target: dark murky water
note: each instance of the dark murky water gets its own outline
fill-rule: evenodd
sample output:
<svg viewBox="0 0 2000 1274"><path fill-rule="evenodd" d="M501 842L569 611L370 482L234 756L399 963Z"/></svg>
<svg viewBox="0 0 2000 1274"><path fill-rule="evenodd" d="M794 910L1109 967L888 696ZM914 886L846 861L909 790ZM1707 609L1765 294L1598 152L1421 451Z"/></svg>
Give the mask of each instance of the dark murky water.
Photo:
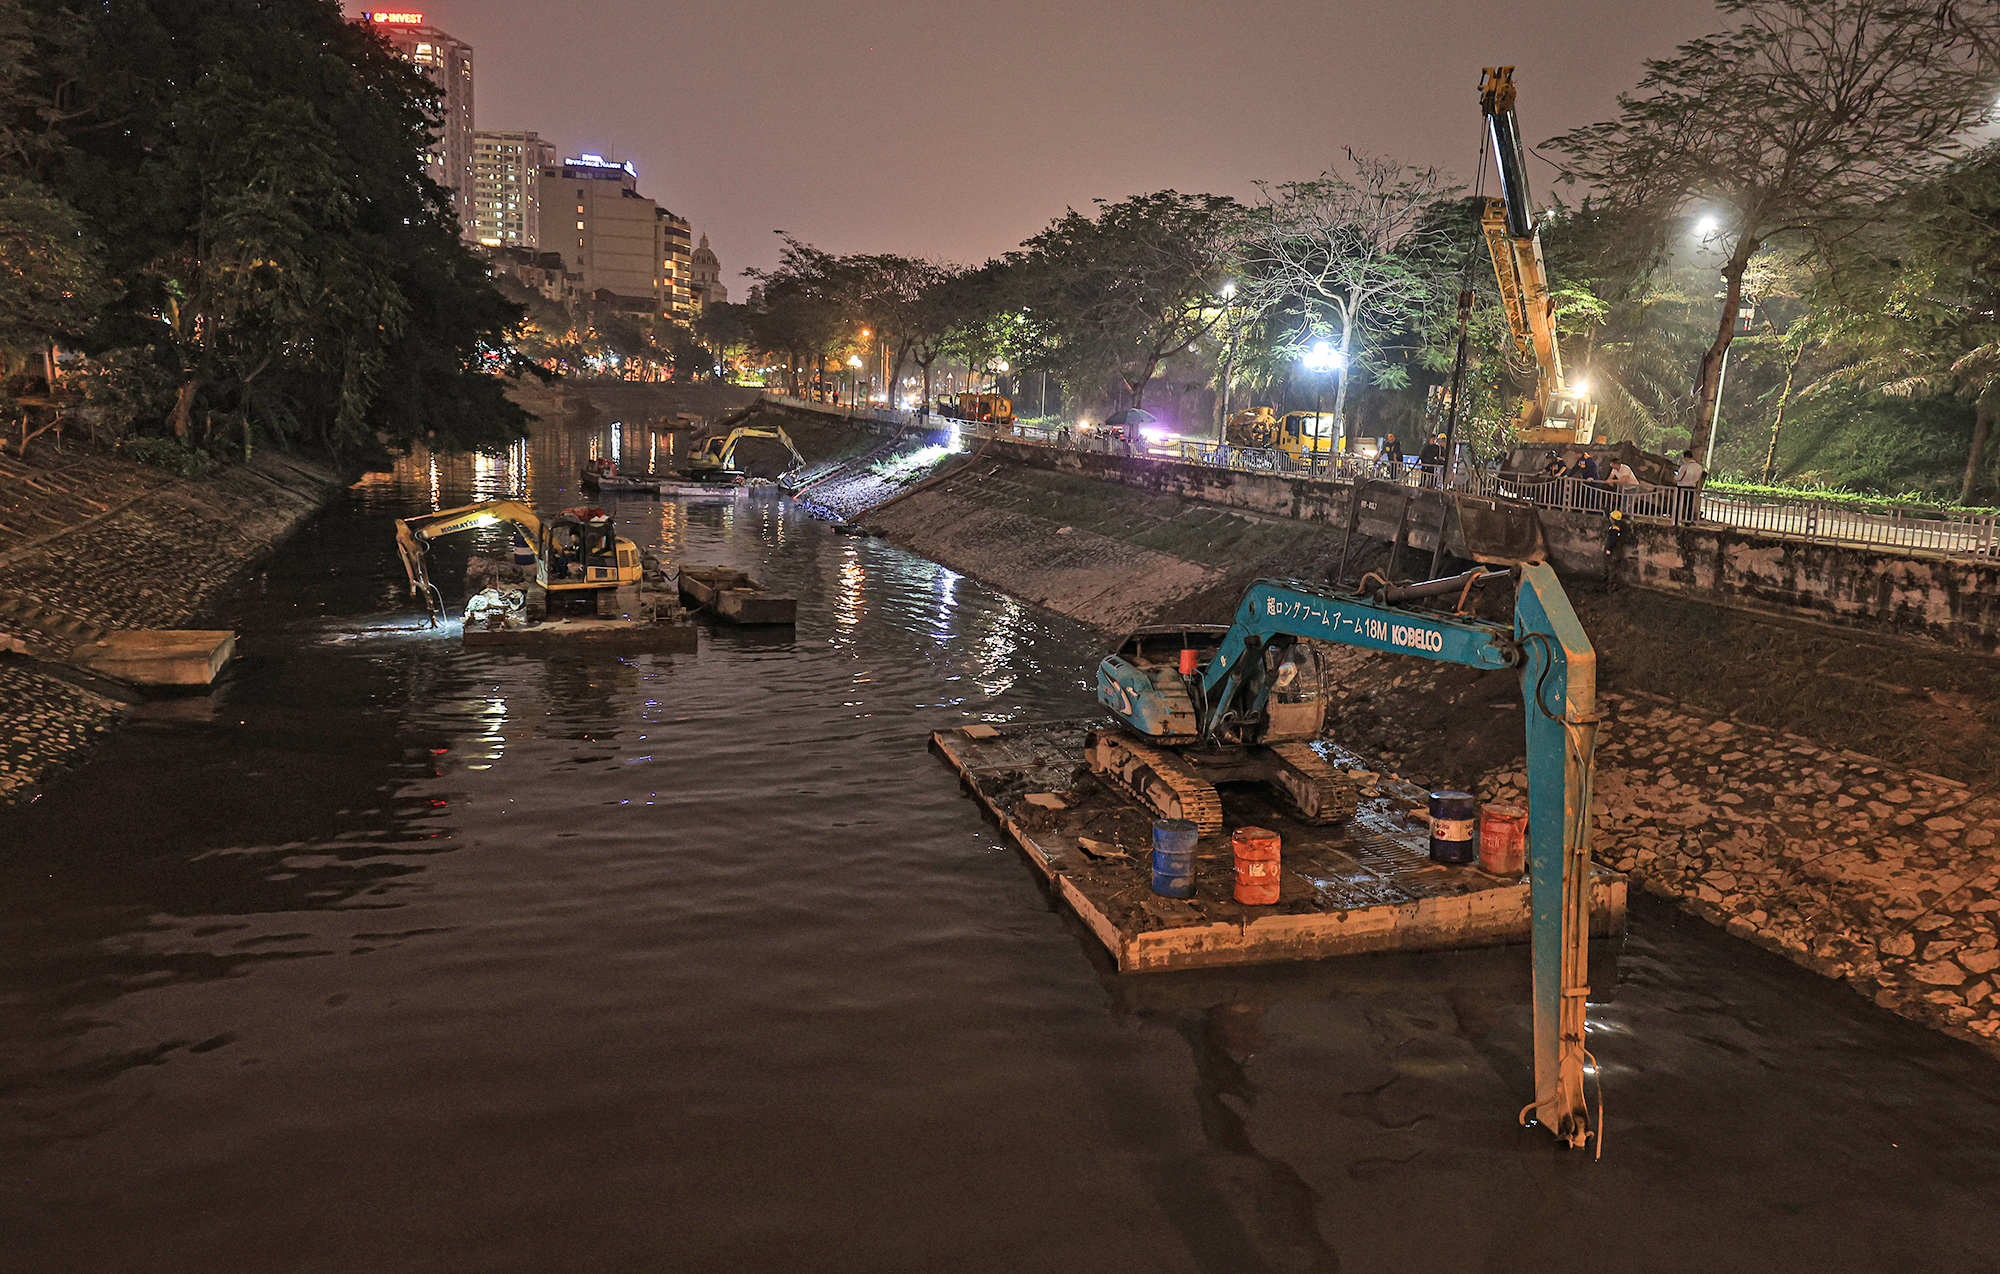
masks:
<svg viewBox="0 0 2000 1274"><path fill-rule="evenodd" d="M1077 713L1095 646L1083 632L882 543L838 537L769 496L733 507L626 502L625 533L679 557L739 565L802 600L796 637L707 629L698 656L473 655L414 627L387 532L388 515L498 492L526 472L541 506L566 502L581 440L551 437L514 462L413 466L320 520L220 617L242 629L244 655L214 699L157 705L32 805L0 816L0 1268L10 1271L869 1271L1968 1270L2000 1267L2000 1067L1657 905L1636 904L1619 989L1592 1013L1609 1108L1601 1163L1512 1124L1529 1091L1525 949L1120 979L924 749L927 730L965 720Z"/></svg>

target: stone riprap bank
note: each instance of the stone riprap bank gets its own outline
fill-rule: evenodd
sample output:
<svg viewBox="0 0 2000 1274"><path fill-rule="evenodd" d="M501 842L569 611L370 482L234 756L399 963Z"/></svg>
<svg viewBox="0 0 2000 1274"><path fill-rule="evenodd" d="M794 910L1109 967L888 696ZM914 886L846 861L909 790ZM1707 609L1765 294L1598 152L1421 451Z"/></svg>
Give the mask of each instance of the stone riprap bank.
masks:
<svg viewBox="0 0 2000 1274"><path fill-rule="evenodd" d="M331 471L270 453L205 478L181 480L110 458L37 451L30 465L12 462L0 474L0 629L13 653L0 658L0 801L17 799L50 771L73 760L116 719L123 704L87 680L67 677L58 665L73 643L99 629L187 627L226 584L289 537L342 487Z"/></svg>

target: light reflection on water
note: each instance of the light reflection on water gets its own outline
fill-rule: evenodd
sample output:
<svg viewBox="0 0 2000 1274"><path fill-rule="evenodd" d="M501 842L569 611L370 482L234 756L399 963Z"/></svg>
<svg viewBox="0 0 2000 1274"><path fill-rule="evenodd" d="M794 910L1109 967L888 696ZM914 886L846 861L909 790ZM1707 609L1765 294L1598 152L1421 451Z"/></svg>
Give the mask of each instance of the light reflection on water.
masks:
<svg viewBox="0 0 2000 1274"><path fill-rule="evenodd" d="M286 548L234 613L244 654L205 716L138 722L33 806L0 813L0 1148L0 1234L17 1269L1265 1270L1534 1268L1553 1249L1582 1252L1593 1270L1648 1267L1667 1249L1717 1267L1797 1265L1797 1197L1839 1211L1856 1253L1964 1243L1912 1268L1974 1268L1988 1246L2000 1104L1954 1053L1903 1064L1914 1044L1849 995L1655 916L1627 997L1593 1010L1616 1039L1613 1137L1603 1164L1553 1157L1545 1134L1510 1128L1526 1072L1525 958L1519 949L1124 979L1048 900L923 745L931 728L1088 711L1094 636L882 542L834 535L768 494L729 504L612 501L623 533L668 555L741 568L801 601L797 632L706 627L696 656L472 653L419 621L391 550L390 516L531 489L536 508L571 505L586 435L552 431L496 460L413 457ZM1813 1249L1814 1269L1855 1268L1840 1251ZM1895 1137L1896 1173L1862 1171ZM504 548L473 534L438 549Z"/></svg>

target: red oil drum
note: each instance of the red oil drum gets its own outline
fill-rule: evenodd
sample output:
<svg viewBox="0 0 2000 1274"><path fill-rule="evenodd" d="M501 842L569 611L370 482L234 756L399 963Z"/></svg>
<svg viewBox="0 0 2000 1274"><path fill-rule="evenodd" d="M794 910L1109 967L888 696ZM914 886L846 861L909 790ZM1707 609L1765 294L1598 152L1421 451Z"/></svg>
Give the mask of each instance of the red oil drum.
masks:
<svg viewBox="0 0 2000 1274"><path fill-rule="evenodd" d="M1179 653L1178 671L1181 676L1192 676L1197 670L1197 650L1189 648L1183 648Z"/></svg>
<svg viewBox="0 0 2000 1274"><path fill-rule="evenodd" d="M1235 874L1234 898L1239 903L1247 905L1270 905L1279 902L1281 842L1277 833L1260 827L1244 827L1234 831L1232 839Z"/></svg>
<svg viewBox="0 0 2000 1274"><path fill-rule="evenodd" d="M1479 862L1481 869L1495 876L1518 876L1525 870L1526 840L1528 818L1527 811L1515 806L1489 803L1480 810Z"/></svg>

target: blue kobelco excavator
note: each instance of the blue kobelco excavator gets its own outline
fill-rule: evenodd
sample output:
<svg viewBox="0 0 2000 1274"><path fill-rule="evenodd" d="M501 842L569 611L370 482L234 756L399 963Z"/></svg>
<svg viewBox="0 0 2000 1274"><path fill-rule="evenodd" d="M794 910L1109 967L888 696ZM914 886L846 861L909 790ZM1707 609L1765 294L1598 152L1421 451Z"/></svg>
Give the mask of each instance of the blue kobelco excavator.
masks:
<svg viewBox="0 0 2000 1274"><path fill-rule="evenodd" d="M1356 807L1354 787L1309 746L1325 727L1327 680L1314 643L1345 645L1486 669L1519 669L1526 711L1530 878L1534 942L1537 1099L1528 1109L1572 1145L1588 1138L1583 1082L1589 891L1590 794L1596 727L1594 651L1551 567L1532 562L1509 570L1476 569L1455 577L1405 585L1387 584L1351 593L1301 581L1259 580L1242 597L1230 627L1149 628L1134 634L1099 664L1096 696L1120 724L1087 735L1088 761L1093 772L1127 789L1163 817L1189 819L1208 837L1224 826L1216 783L1254 781L1270 786L1303 817L1318 823L1349 817ZM1467 613L1473 590L1511 576L1516 584L1512 625L1485 622ZM1411 605L1456 598L1449 611Z"/></svg>

